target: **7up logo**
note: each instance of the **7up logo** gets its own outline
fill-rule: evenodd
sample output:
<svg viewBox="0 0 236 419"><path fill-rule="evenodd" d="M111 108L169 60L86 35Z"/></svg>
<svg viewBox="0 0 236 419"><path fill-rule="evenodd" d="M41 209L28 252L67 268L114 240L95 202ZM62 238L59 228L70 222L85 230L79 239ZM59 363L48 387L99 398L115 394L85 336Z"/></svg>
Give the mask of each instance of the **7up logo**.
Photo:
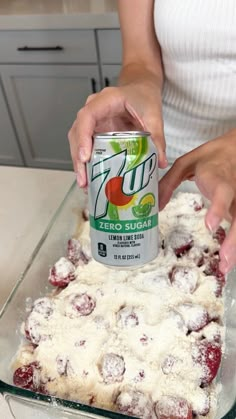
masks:
<svg viewBox="0 0 236 419"><path fill-rule="evenodd" d="M156 162L157 158L155 153L154 153L141 163L129 170L125 171L125 167L127 158L127 149L120 152L96 163L92 167L90 179L93 193L91 193L92 207L94 210L94 218L98 219L106 216L109 202L116 206L123 206L129 203L132 199L133 195L146 187L156 166Z"/></svg>

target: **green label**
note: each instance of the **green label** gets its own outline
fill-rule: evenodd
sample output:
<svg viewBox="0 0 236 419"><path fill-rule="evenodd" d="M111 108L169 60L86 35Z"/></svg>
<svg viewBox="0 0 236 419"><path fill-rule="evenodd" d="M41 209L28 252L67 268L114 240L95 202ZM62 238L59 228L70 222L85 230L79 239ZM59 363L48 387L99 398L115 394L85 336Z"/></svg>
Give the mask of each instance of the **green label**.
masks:
<svg viewBox="0 0 236 419"><path fill-rule="evenodd" d="M136 220L124 220L114 221L107 219L96 219L90 215L90 223L91 227L97 230L109 233L115 233L139 232L151 229L158 225L158 215L154 213L154 215L140 219Z"/></svg>

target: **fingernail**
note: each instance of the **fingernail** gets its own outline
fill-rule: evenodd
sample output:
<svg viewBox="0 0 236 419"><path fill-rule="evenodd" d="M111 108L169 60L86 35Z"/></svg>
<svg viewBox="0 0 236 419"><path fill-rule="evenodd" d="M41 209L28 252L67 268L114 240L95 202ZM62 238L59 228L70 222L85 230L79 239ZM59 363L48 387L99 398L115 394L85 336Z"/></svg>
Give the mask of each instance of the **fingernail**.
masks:
<svg viewBox="0 0 236 419"><path fill-rule="evenodd" d="M79 155L80 159L82 162L86 162L88 157L87 153L87 149L84 147L80 147L79 151Z"/></svg>
<svg viewBox="0 0 236 419"><path fill-rule="evenodd" d="M210 220L207 220L207 226L209 230L213 233L217 228L219 225L221 220L219 216L212 214L209 216Z"/></svg>

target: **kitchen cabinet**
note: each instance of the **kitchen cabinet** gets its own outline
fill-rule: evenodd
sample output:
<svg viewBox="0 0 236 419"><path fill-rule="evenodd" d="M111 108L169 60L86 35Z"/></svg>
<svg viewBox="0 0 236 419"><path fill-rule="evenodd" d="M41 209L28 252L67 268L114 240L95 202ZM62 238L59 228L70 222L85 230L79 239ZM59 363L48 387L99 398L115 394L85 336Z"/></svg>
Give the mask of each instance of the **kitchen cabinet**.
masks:
<svg viewBox="0 0 236 419"><path fill-rule="evenodd" d="M71 126L79 108L83 106L88 95L94 91L96 84L98 89L99 72L96 65L21 65L11 65L7 66L0 66L0 71L7 96L8 101L17 130L18 135L25 158L27 166L68 169L72 169L72 165L67 137L68 131Z"/></svg>
<svg viewBox="0 0 236 419"><path fill-rule="evenodd" d="M0 140L0 164L11 165L23 165L23 161L21 153L18 144L14 128L9 112L5 99L5 97L0 79Z"/></svg>
<svg viewBox="0 0 236 419"><path fill-rule="evenodd" d="M121 38L119 29L59 29L55 30L0 30L0 78L6 97L1 97L0 89L0 110L4 108L0 116L1 127L3 127L4 137L0 146L0 163L5 162L9 164L24 164L31 167L38 167L62 169L72 169L72 165L67 135L79 109L84 106L85 101L90 94L98 91L103 87L116 84L121 64Z"/></svg>
<svg viewBox="0 0 236 419"><path fill-rule="evenodd" d="M116 85L118 77L120 70L122 59L122 52L121 35L119 29L102 29L97 31L98 41L99 53L101 64L101 68L102 80L101 82L103 87Z"/></svg>

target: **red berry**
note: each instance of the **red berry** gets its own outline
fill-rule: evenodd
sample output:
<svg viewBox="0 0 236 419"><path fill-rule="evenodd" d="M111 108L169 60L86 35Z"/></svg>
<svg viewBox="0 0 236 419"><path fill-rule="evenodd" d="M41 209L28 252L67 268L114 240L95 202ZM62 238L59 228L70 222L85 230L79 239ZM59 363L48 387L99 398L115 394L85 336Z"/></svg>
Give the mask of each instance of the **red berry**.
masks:
<svg viewBox="0 0 236 419"><path fill-rule="evenodd" d="M67 247L67 256L70 261L75 265L78 263L81 258L81 246L80 241L74 238L72 238L68 240Z"/></svg>
<svg viewBox="0 0 236 419"><path fill-rule="evenodd" d="M170 276L170 280L173 286L174 286L182 291L182 292L187 293L193 293L195 290L197 285L199 274L198 270L194 268L186 266L177 266L172 269L172 270L169 276Z"/></svg>
<svg viewBox="0 0 236 419"><path fill-rule="evenodd" d="M153 416L153 404L150 398L146 395L139 391L126 390L120 393L116 400L116 404L118 411L126 415L134 416L140 418L147 419L151 419Z"/></svg>
<svg viewBox="0 0 236 419"><path fill-rule="evenodd" d="M82 316L86 316L92 313L96 305L96 303L94 299L92 297L85 293L81 294L78 294L74 296L72 300L72 304L75 310Z"/></svg>
<svg viewBox="0 0 236 419"><path fill-rule="evenodd" d="M213 238L221 245L225 239L226 235L226 233L223 227L219 226L215 233L213 234Z"/></svg>
<svg viewBox="0 0 236 419"><path fill-rule="evenodd" d="M179 397L169 396L162 396L162 397L155 405L155 412L158 419L192 419L192 410L188 403L185 399Z"/></svg>
<svg viewBox="0 0 236 419"><path fill-rule="evenodd" d="M195 332L200 330L208 324L210 320L209 315L207 311L203 306L196 304L191 304L186 303L179 306L177 308L184 320L185 324L189 331L195 331Z"/></svg>
<svg viewBox="0 0 236 419"><path fill-rule="evenodd" d="M40 368L38 362L34 362L27 365L20 367L14 372L13 379L14 384L19 387L26 389L29 389L33 391L37 391L39 389L40 385Z"/></svg>
<svg viewBox="0 0 236 419"><path fill-rule="evenodd" d="M138 315L136 313L132 307L124 307L118 312L117 316L118 320L118 324L123 327L134 327L138 325L139 323Z"/></svg>
<svg viewBox="0 0 236 419"><path fill-rule="evenodd" d="M183 227L179 226L179 227L173 230L170 234L168 238L168 242L169 246L171 246L175 253L178 258L187 252L192 248L194 243L192 235L183 228Z"/></svg>
<svg viewBox="0 0 236 419"><path fill-rule="evenodd" d="M221 359L221 350L220 346L212 342L205 340L202 341L198 342L193 346L192 351L192 355L193 359L196 363L200 364L202 368L202 372L201 383L202 385L206 385L210 384L215 377L218 371L220 365Z"/></svg>
<svg viewBox="0 0 236 419"><path fill-rule="evenodd" d="M54 286L62 288L66 287L69 283L75 279L75 268L73 264L66 258L62 257L56 263L50 270L49 275L49 282Z"/></svg>
<svg viewBox="0 0 236 419"><path fill-rule="evenodd" d="M41 332L40 330L41 326L39 322L35 319L34 315L30 314L25 323L25 335L27 339L31 341L34 345L38 345L40 342L42 338Z"/></svg>
<svg viewBox="0 0 236 419"><path fill-rule="evenodd" d="M42 315L45 319L48 319L52 314L54 310L54 305L52 299L45 297L44 298L40 298L35 301L31 310L37 313Z"/></svg>
<svg viewBox="0 0 236 419"><path fill-rule="evenodd" d="M217 297L220 297L222 295L222 291L225 285L225 277L223 273L222 274L219 268L219 263L220 261L217 255L213 257L210 257L206 264L204 271L205 275L210 276L214 276L216 280L216 288L215 293Z"/></svg>
<svg viewBox="0 0 236 419"><path fill-rule="evenodd" d="M125 371L125 363L123 357L113 353L109 353L105 354L102 360L101 367L101 373L103 377L105 383L110 384L110 383L119 382L123 380L123 376Z"/></svg>

